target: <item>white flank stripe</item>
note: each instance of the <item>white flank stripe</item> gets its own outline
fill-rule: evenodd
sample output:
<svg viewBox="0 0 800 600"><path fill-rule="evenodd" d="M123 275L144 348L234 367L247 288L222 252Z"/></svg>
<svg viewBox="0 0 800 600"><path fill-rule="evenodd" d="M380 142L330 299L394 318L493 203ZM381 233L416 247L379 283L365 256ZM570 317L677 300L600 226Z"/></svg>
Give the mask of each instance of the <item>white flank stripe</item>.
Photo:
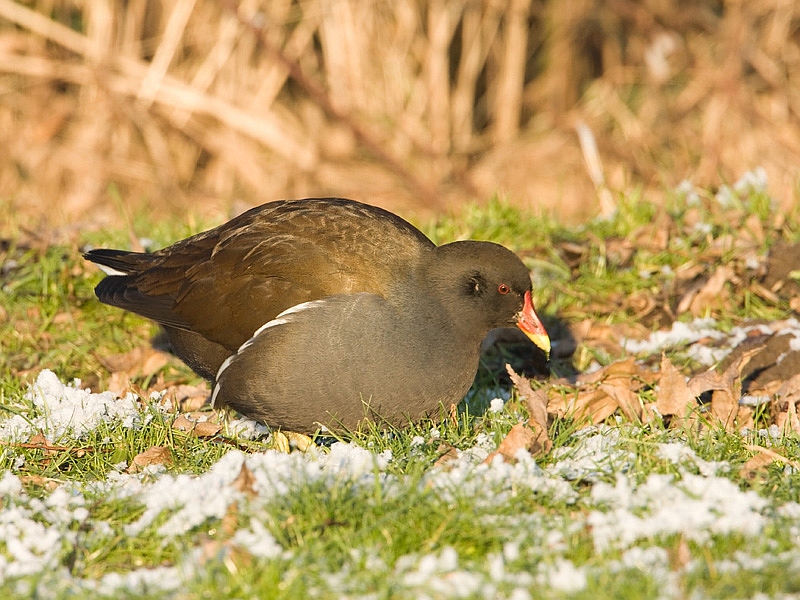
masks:
<svg viewBox="0 0 800 600"><path fill-rule="evenodd" d="M237 353L230 356L222 363L216 375L216 381L212 395L210 404L212 409L216 408L215 407L215 401L218 394L221 388L219 384L219 379L224 370L225 370L238 355L238 350Z"/></svg>
<svg viewBox="0 0 800 600"><path fill-rule="evenodd" d="M258 328L252 336L238 348L236 353L228 357L221 365L216 374L216 382L211 399L211 404L212 410L215 406L215 400L221 388L219 381L222 374L230 365L237 356L247 348L253 344L257 337L269 328L289 323L292 321L292 316L305 310L325 304L325 300L318 300L300 303L285 310L279 314L273 319Z"/></svg>
<svg viewBox="0 0 800 600"><path fill-rule="evenodd" d="M276 320L277 319L301 312L310 308L317 307L324 305L328 300L324 300L307 301L291 307L285 310L276 316Z"/></svg>

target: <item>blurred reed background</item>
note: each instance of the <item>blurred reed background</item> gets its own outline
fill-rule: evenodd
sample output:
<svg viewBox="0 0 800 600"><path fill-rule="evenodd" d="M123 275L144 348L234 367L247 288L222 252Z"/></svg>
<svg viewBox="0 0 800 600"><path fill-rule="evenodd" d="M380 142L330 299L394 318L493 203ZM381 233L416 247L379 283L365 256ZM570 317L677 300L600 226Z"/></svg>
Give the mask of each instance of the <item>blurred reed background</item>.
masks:
<svg viewBox="0 0 800 600"><path fill-rule="evenodd" d="M685 178L712 189L759 165L767 169L771 191L787 206L796 200L800 155L800 3L790 0L241 0L37 0L22 2L0 0L0 200L3 210L25 215L28 226L73 222L103 224L117 221L124 211L147 210L170 217L194 209L215 218L267 200L314 195L344 195L419 215L454 208L469 200L484 201L499 191L516 203L579 221L613 207L614 191L641 185L653 199Z"/></svg>

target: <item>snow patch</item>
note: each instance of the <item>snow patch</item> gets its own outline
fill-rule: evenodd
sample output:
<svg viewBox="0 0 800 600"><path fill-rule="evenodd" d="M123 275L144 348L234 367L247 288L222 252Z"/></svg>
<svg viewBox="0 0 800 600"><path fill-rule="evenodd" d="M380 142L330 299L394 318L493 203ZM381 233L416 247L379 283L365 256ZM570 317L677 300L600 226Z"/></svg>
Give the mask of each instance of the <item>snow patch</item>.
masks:
<svg viewBox="0 0 800 600"><path fill-rule="evenodd" d="M39 431L43 432L49 442L55 442L67 436L77 439L104 423L117 421L128 427L134 428L139 424L140 414L134 393L127 394L121 399L111 392L93 393L89 390L80 388L80 380L76 380L71 384L63 384L52 371L45 369L39 373L35 383L31 385L25 394L25 398L33 403L36 410L37 416L14 415L0 422L0 439L15 442L26 440Z"/></svg>

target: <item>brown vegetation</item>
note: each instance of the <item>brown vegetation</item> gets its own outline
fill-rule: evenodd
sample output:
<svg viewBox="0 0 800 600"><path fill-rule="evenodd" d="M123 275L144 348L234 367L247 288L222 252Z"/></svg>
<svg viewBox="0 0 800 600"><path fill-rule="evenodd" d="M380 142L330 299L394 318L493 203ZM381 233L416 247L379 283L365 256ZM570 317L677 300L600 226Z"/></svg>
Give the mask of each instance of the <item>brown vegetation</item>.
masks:
<svg viewBox="0 0 800 600"><path fill-rule="evenodd" d="M182 214L189 206L217 219L242 206L285 197L344 195L418 214L450 208L467 199L482 200L499 191L518 203L578 220L614 206L611 192L637 185L659 191L686 178L711 189L759 165L767 169L771 190L786 205L794 201L800 160L800 5L790 0L668 1L610 0L408 0L363 2L356 0L133 0L126 2L71 2L67 0L0 1L0 200L4 209L51 224L80 220L101 223L141 208Z"/></svg>

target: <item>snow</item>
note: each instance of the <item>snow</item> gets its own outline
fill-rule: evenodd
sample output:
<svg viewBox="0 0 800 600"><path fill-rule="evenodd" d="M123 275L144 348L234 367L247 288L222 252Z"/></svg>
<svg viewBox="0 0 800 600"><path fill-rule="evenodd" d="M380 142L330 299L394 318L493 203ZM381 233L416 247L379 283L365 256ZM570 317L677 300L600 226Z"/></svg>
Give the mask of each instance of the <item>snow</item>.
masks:
<svg viewBox="0 0 800 600"><path fill-rule="evenodd" d="M248 551L254 556L265 558L277 558L283 554L283 549L263 524L256 520L251 520L249 529L240 529L233 536L232 541Z"/></svg>
<svg viewBox="0 0 800 600"><path fill-rule="evenodd" d="M750 536L759 535L766 521L761 513L767 506L767 501L751 491L743 492L729 479L684 473L679 481L669 474L650 474L644 483L638 485L619 474L614 484L599 482L592 489L591 497L596 507L604 509L591 512L588 518L597 552L604 552L612 548L628 548L640 540L680 533L690 540L705 542L714 534L739 533Z"/></svg>
<svg viewBox="0 0 800 600"><path fill-rule="evenodd" d="M500 546L477 561L446 544L403 555L386 565L370 548L352 548L353 562L326 576L331 594L354 597L351 571L368 563L372 572L392 581L410 596L421 598L504 597L521 600L533 597L530 591L543 587L566 595L585 591L594 566L578 564L566 556L575 535L589 535L597 553L621 552L613 562L620 569L639 569L667 579L670 575L669 554L653 541L678 534L701 544L718 535L735 534L755 539L763 533L769 514L794 523L800 514L800 503L774 501L739 487L725 476L732 468L725 462L705 461L679 438L650 446L654 455L669 465L667 473L653 472L640 482L631 474L638 457L624 445L620 428L599 426L582 430L554 449L546 468L524 451L514 463L499 458L484 462L497 445L492 435L480 434L475 445L441 466L428 469L413 485L391 471L395 458L390 450L376 452L353 443L335 443L329 448L285 455L274 451L252 454L231 450L206 471L198 475L169 473L162 466L134 474L112 470L104 480L64 483L38 498L27 495L19 477L9 469L0 476L0 584L25 575L58 581L64 553L84 534L100 545L117 543L120 536L156 535L168 541L200 530L236 509L241 527L230 536L230 543L263 560L291 561L298 549L284 547L269 531L263 508L308 485L373 490L380 484L384 498L405 493L409 484L431 492L444 504L468 499L487 528L512 532ZM79 383L62 384L51 371L43 371L25 395L35 408L27 420L16 414L0 421L0 441L24 441L41 428L51 441L78 439L108 422L136 428L143 422L137 399L131 393L122 398L80 389ZM198 555L194 549L175 565L110 572L93 581L82 581L63 573L63 586L111 596L115 590L173 593L197 576ZM93 513L98 497L110 502L132 501L143 509L130 523L113 525ZM569 520L560 521L539 510L507 514L522 493L533 493L540 503L572 507ZM664 346L689 337L708 335L708 322L699 321L677 328L651 343ZM420 452L428 444L438 444L442 432L432 429L412 439L412 452ZM250 471L250 489L244 490L238 482L244 469ZM780 438L778 429L762 432L770 439ZM535 569L519 568L534 559ZM245 435L255 434L255 427L244 427Z"/></svg>
<svg viewBox="0 0 800 600"><path fill-rule="evenodd" d="M621 346L627 351L634 354L641 353L653 354L668 348L689 344L704 338L717 339L722 338L726 335L715 328L716 323L713 319L704 318L686 322L674 321L670 330L659 331L653 332L646 340L625 340Z"/></svg>
<svg viewBox="0 0 800 600"><path fill-rule="evenodd" d="M711 366L719 363L737 346L747 339L754 331L768 335L775 332L767 325L761 324L734 327L727 333L719 330L717 322L709 318L696 318L687 322L675 321L669 330L661 330L653 332L644 340L627 339L620 344L628 353L649 355L660 353L665 350L686 347L686 352L689 357L701 364ZM792 335L789 348L794 351L800 350L800 321L794 318L781 321L781 335ZM697 344L698 340L716 340L715 347L705 343Z"/></svg>
<svg viewBox="0 0 800 600"><path fill-rule="evenodd" d="M38 414L32 418L15 415L0 423L0 439L11 441L18 441L29 438L38 431L42 431L49 442L56 442L66 436L79 439L103 423L118 421L129 427L135 427L141 417L136 402L136 396L130 392L123 398L118 398L111 392L94 394L89 390L81 389L79 379L71 384L63 384L51 370L43 370L25 395L26 399L33 402Z"/></svg>

